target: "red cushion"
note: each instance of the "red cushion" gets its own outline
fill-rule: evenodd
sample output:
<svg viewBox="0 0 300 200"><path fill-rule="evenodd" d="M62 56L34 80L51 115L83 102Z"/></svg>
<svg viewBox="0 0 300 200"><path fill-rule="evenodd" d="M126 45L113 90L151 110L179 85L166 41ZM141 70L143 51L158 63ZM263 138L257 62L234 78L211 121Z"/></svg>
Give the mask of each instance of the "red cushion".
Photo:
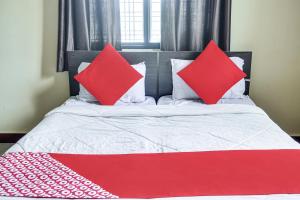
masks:
<svg viewBox="0 0 300 200"><path fill-rule="evenodd" d="M213 104L217 103L228 90L239 81L247 75L235 65L221 49L217 45L213 40L207 46L203 52L189 65L179 72L178 74L196 93L205 103L209 104Z"/></svg>
<svg viewBox="0 0 300 200"><path fill-rule="evenodd" d="M135 70L109 43L104 48L88 67L80 73L73 77L81 84L103 105L112 105L124 95L138 80L142 78L142 75Z"/></svg>

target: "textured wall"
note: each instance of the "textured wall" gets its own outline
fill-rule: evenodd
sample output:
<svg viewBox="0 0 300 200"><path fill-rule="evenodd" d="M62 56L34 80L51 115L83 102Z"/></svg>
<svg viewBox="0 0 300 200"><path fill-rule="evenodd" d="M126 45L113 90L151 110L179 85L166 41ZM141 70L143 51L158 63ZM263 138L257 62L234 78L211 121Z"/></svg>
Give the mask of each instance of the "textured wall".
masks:
<svg viewBox="0 0 300 200"><path fill-rule="evenodd" d="M300 4L300 0L233 0L232 15L232 31L231 50L249 50L253 51L253 56L251 92L251 96L257 104L263 108L270 116L277 123L286 131L291 134L300 134L300 11L299 13Z"/></svg>
<svg viewBox="0 0 300 200"><path fill-rule="evenodd" d="M28 131L38 123L46 112L62 103L68 96L68 90L67 73L56 73L56 54L57 38L58 0L1 0L0 3L0 67L0 132L23 132Z"/></svg>

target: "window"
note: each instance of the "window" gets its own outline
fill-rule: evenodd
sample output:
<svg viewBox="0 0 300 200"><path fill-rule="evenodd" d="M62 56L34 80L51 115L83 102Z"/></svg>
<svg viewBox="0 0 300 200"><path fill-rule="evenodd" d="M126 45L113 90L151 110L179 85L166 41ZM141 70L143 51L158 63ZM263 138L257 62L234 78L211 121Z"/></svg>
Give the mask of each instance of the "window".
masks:
<svg viewBox="0 0 300 200"><path fill-rule="evenodd" d="M121 38L122 48L159 48L160 46L160 0L120 0L120 7L121 29Z"/></svg>

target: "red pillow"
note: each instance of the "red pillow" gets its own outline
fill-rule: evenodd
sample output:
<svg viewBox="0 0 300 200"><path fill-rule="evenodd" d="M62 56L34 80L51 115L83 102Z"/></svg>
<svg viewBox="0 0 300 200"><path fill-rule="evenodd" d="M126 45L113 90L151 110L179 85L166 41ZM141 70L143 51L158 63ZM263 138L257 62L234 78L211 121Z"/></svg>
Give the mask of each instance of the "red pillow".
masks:
<svg viewBox="0 0 300 200"><path fill-rule="evenodd" d="M103 105L112 105L124 95L138 80L142 78L142 75L133 68L109 43L104 48L88 67L80 73L73 77L81 84Z"/></svg>
<svg viewBox="0 0 300 200"><path fill-rule="evenodd" d="M205 103L209 104L213 104L217 103L228 90L239 81L247 75L235 65L221 49L217 45L214 41L210 41L210 42L205 49L193 62L178 73L178 74L196 93Z"/></svg>

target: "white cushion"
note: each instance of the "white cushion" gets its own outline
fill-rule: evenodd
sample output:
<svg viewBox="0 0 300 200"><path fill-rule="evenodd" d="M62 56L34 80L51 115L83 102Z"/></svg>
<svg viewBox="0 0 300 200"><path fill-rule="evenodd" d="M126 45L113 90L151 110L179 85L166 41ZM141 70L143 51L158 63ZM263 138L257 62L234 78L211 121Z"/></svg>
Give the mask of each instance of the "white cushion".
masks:
<svg viewBox="0 0 300 200"><path fill-rule="evenodd" d="M131 65L134 69L140 73L143 77L137 82L118 100L126 103L132 103L141 102L145 101L145 81L146 67L144 62L135 65ZM97 101L97 99L85 89L85 87L80 84L79 99L85 101L90 102ZM78 73L79 73L85 69L90 63L84 62L82 62L79 67L78 69Z"/></svg>
<svg viewBox="0 0 300 200"><path fill-rule="evenodd" d="M199 99L199 97L185 82L177 73L186 67L193 62L193 60L189 60L171 59L172 71L173 92L172 93L173 99ZM245 80L243 79L238 82L224 94L222 98L243 98L243 95L245 91ZM238 57L230 57L231 60L242 70L243 70L244 60Z"/></svg>

